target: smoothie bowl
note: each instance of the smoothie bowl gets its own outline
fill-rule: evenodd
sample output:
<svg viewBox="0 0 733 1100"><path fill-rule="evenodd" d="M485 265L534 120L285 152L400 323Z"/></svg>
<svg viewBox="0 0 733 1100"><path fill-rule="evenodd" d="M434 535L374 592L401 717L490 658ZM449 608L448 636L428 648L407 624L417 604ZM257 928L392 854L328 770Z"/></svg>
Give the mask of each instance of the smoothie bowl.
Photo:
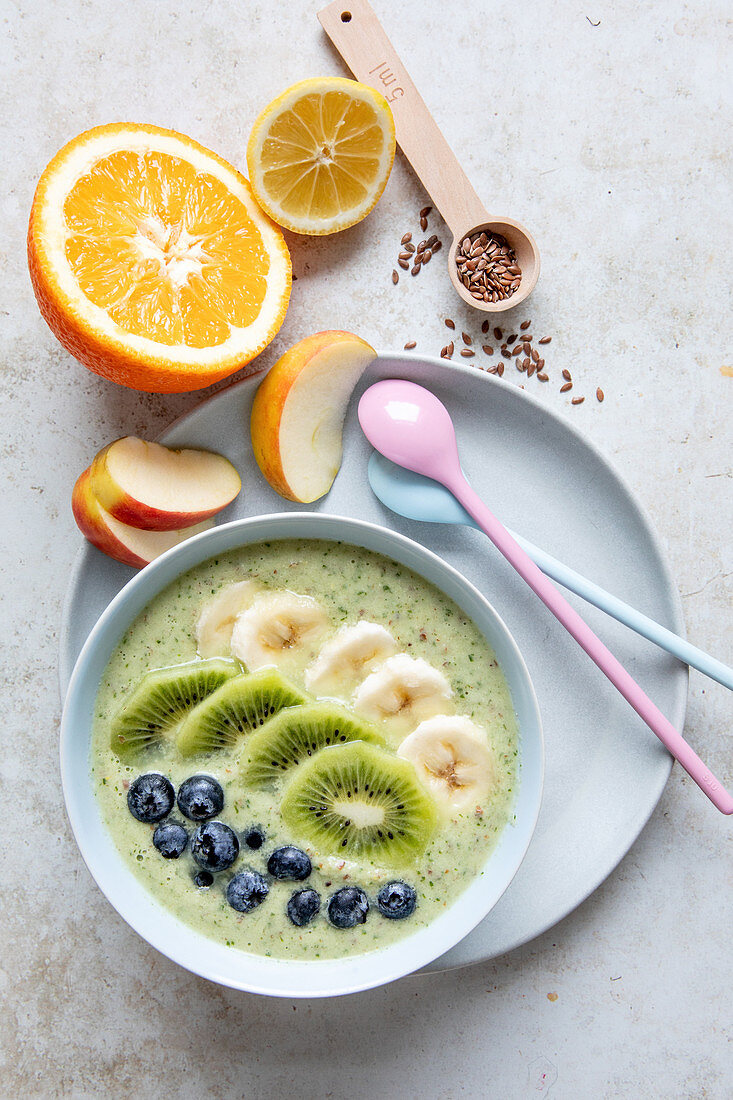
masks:
<svg viewBox="0 0 733 1100"><path fill-rule="evenodd" d="M156 949L195 973L233 988L280 996L327 996L367 989L413 972L450 949L485 917L513 879L531 839L541 800L544 749L536 700L524 661L503 622L479 592L445 562L409 539L375 525L329 515L290 513L236 521L202 533L165 554L127 584L100 618L79 656L68 690L61 730L61 771L67 810L83 857L101 889L125 920Z"/></svg>

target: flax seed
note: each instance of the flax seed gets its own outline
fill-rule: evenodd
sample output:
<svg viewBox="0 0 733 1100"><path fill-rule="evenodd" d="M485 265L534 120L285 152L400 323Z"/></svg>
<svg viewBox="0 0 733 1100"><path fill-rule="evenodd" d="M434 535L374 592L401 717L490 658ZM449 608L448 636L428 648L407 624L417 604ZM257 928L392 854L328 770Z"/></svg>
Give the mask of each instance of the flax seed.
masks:
<svg viewBox="0 0 733 1100"><path fill-rule="evenodd" d="M498 363L497 366L497 373L499 377L502 377L504 373L504 364L502 363Z"/></svg>
<svg viewBox="0 0 733 1100"><path fill-rule="evenodd" d="M470 335L466 332L462 332L462 338L465 344L472 345L472 339Z"/></svg>
<svg viewBox="0 0 733 1100"><path fill-rule="evenodd" d="M422 256L422 261L425 265L431 260L432 254L431 250L428 247L424 252Z"/></svg>
<svg viewBox="0 0 733 1100"><path fill-rule="evenodd" d="M427 218L432 211L432 205L427 205L420 210L420 218Z"/></svg>
<svg viewBox="0 0 733 1100"><path fill-rule="evenodd" d="M438 239L432 247L432 251L434 255L438 251L442 248L442 242Z"/></svg>
<svg viewBox="0 0 733 1100"><path fill-rule="evenodd" d="M538 351L534 348L532 348L531 353L531 357L536 364L539 360L540 356Z"/></svg>
<svg viewBox="0 0 733 1100"><path fill-rule="evenodd" d="M531 346L530 341L524 340L522 346L525 354L531 354Z"/></svg>
<svg viewBox="0 0 733 1100"><path fill-rule="evenodd" d="M551 342L552 337L548 336L541 338L538 342L543 345L548 344Z"/></svg>
<svg viewBox="0 0 733 1100"><path fill-rule="evenodd" d="M414 265L411 270L411 276L415 276L419 273L420 269L420 263L419 261L414 264Z"/></svg>
<svg viewBox="0 0 733 1100"><path fill-rule="evenodd" d="M404 251L410 255L415 252L415 245L408 242L405 246Z"/></svg>
<svg viewBox="0 0 733 1100"><path fill-rule="evenodd" d="M407 270L409 269L409 262L405 260L398 260L398 264L402 269Z"/></svg>
<svg viewBox="0 0 733 1100"><path fill-rule="evenodd" d="M524 351L524 345L518 343L513 349L512 354L516 356L522 354Z"/></svg>
<svg viewBox="0 0 733 1100"><path fill-rule="evenodd" d="M472 357L476 354L474 351L468 348L463 348L460 352L460 356L467 358Z"/></svg>
<svg viewBox="0 0 733 1100"><path fill-rule="evenodd" d="M523 358L521 366L522 366L522 370L527 371L530 366L531 362L532 361L528 358Z"/></svg>
<svg viewBox="0 0 733 1100"><path fill-rule="evenodd" d="M416 347L416 341L410 341L404 344L404 350L410 350Z"/></svg>
<svg viewBox="0 0 733 1100"><path fill-rule="evenodd" d="M438 239L437 235L433 234L428 238L427 243L427 248L432 248Z"/></svg>
<svg viewBox="0 0 733 1100"><path fill-rule="evenodd" d="M449 356L450 355L452 355L454 351L454 343L452 340L447 346Z"/></svg>
<svg viewBox="0 0 733 1100"><path fill-rule="evenodd" d="M571 400L571 404L574 405L578 405L583 403L585 399L582 395L581 397L576 397Z"/></svg>
<svg viewBox="0 0 733 1100"><path fill-rule="evenodd" d="M599 387L596 391L596 397L599 403L603 402L605 396L603 390Z"/></svg>
<svg viewBox="0 0 733 1100"><path fill-rule="evenodd" d="M500 327L495 327L493 331L494 336L497 341L501 341L503 338L503 333Z"/></svg>
<svg viewBox="0 0 733 1100"><path fill-rule="evenodd" d="M538 371L536 375L537 379L542 382L546 382L549 380L549 376L545 372Z"/></svg>
<svg viewBox="0 0 733 1100"><path fill-rule="evenodd" d="M572 379L570 371L566 369L562 369L562 377L567 381L572 381Z"/></svg>
<svg viewBox="0 0 733 1100"><path fill-rule="evenodd" d="M567 392L573 388L572 382L568 381L564 385L560 387L560 393L564 393Z"/></svg>
<svg viewBox="0 0 733 1100"><path fill-rule="evenodd" d="M516 340L517 338L517 334L511 334L507 339L507 344L509 345L513 344Z"/></svg>
<svg viewBox="0 0 733 1100"><path fill-rule="evenodd" d="M428 221L427 223L427 218L423 216L423 217L420 218L420 227L423 232L427 229Z"/></svg>
<svg viewBox="0 0 733 1100"><path fill-rule="evenodd" d="M396 285L399 281L399 275L397 271L393 269L392 274L392 282Z"/></svg>
<svg viewBox="0 0 733 1100"><path fill-rule="evenodd" d="M545 364L545 360L543 358L539 358L536 362L537 370L541 371Z"/></svg>
<svg viewBox="0 0 733 1100"><path fill-rule="evenodd" d="M481 328L481 330L483 334L484 334L488 333L489 329L489 322L490 321L486 320L482 323Z"/></svg>
<svg viewBox="0 0 733 1100"><path fill-rule="evenodd" d="M493 347L488 345L482 345L482 349L484 353L490 356L493 355L494 351Z"/></svg>
<svg viewBox="0 0 733 1100"><path fill-rule="evenodd" d="M527 320L523 322L522 322L520 326L520 331L525 331L529 328L531 324L531 320Z"/></svg>
<svg viewBox="0 0 733 1100"><path fill-rule="evenodd" d="M400 244L404 245L408 244L412 239L412 235L411 232L407 232L402 236Z"/></svg>
<svg viewBox="0 0 733 1100"><path fill-rule="evenodd" d="M455 322L450 318L446 318L444 322L446 326L447 327L452 330L456 329L455 328Z"/></svg>
<svg viewBox="0 0 733 1100"><path fill-rule="evenodd" d="M402 260L409 260L410 256L410 252L404 251L399 253L399 257L398 258Z"/></svg>

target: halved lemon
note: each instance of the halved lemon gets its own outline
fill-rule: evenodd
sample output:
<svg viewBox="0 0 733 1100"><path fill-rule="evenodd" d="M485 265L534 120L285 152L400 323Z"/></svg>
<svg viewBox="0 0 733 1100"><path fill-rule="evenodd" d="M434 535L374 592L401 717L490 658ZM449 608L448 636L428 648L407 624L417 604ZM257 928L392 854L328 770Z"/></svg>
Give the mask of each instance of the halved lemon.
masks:
<svg viewBox="0 0 733 1100"><path fill-rule="evenodd" d="M291 260L281 233L260 210L244 177L220 157L185 135L153 126L123 123L97 127L76 137L57 153L44 171L35 194L28 231L28 255L31 278L41 312L60 342L89 369L127 387L154 392L182 392L204 387L243 367L271 341L285 318L291 286Z"/></svg>
<svg viewBox="0 0 733 1100"><path fill-rule="evenodd" d="M392 167L395 151L395 128L391 109L383 96L369 86L344 78L313 78L293 85L264 109L255 122L247 147L247 164L252 188L261 207L280 225L297 233L319 235L340 231L362 220L373 208L383 192Z"/></svg>

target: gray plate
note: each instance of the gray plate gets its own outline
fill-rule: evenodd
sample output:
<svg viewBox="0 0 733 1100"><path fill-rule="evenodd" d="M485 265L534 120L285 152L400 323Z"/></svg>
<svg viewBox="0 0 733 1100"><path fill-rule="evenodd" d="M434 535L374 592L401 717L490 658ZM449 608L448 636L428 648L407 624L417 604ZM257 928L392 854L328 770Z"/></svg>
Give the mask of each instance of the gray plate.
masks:
<svg viewBox="0 0 733 1100"><path fill-rule="evenodd" d="M484 593L507 623L527 661L542 711L546 748L546 771L543 803L535 834L519 873L490 915L463 941L429 968L437 970L488 960L532 939L568 914L606 878L636 839L659 799L671 768L671 759L661 744L481 533L468 528L412 523L386 510L372 495L365 473L370 449L357 424L355 400L346 419L344 463L331 491L314 509L373 521L400 531L448 560ZM506 525L681 635L685 631L676 588L652 527L628 488L601 455L567 423L524 392L482 372L430 358L384 353L367 371L358 392L380 378L399 376L427 385L445 402L455 420L463 469L473 485ZM253 458L248 430L251 401L260 379L252 377L214 396L174 424L161 438L164 443L215 449L226 455L242 474L243 492L223 517L227 519L304 508L281 499L264 481ZM666 653L574 596L568 598L680 731L684 724L688 669ZM76 658L97 617L134 572L85 544L75 563L66 600L61 633L60 678L63 697Z"/></svg>

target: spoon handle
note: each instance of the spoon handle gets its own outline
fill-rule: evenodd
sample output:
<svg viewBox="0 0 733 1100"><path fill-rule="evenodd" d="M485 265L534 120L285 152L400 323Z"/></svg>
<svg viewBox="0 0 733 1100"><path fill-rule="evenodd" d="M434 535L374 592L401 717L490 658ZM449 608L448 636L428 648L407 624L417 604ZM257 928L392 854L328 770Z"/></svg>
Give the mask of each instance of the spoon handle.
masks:
<svg viewBox="0 0 733 1100"><path fill-rule="evenodd" d="M733 814L733 798L631 676L513 538L466 481L459 469L444 482L501 553L613 684L717 808L724 814Z"/></svg>
<svg viewBox="0 0 733 1100"><path fill-rule="evenodd" d="M454 236L478 224L489 220L489 216L459 162L433 118L367 0L336 0L318 13L318 19L331 40L357 79L380 92L390 104L395 121L397 142L431 197Z"/></svg>
<svg viewBox="0 0 733 1100"><path fill-rule="evenodd" d="M688 665L695 668L729 689L733 690L733 669L657 622L515 533L508 531L546 575L647 639L664 649Z"/></svg>

